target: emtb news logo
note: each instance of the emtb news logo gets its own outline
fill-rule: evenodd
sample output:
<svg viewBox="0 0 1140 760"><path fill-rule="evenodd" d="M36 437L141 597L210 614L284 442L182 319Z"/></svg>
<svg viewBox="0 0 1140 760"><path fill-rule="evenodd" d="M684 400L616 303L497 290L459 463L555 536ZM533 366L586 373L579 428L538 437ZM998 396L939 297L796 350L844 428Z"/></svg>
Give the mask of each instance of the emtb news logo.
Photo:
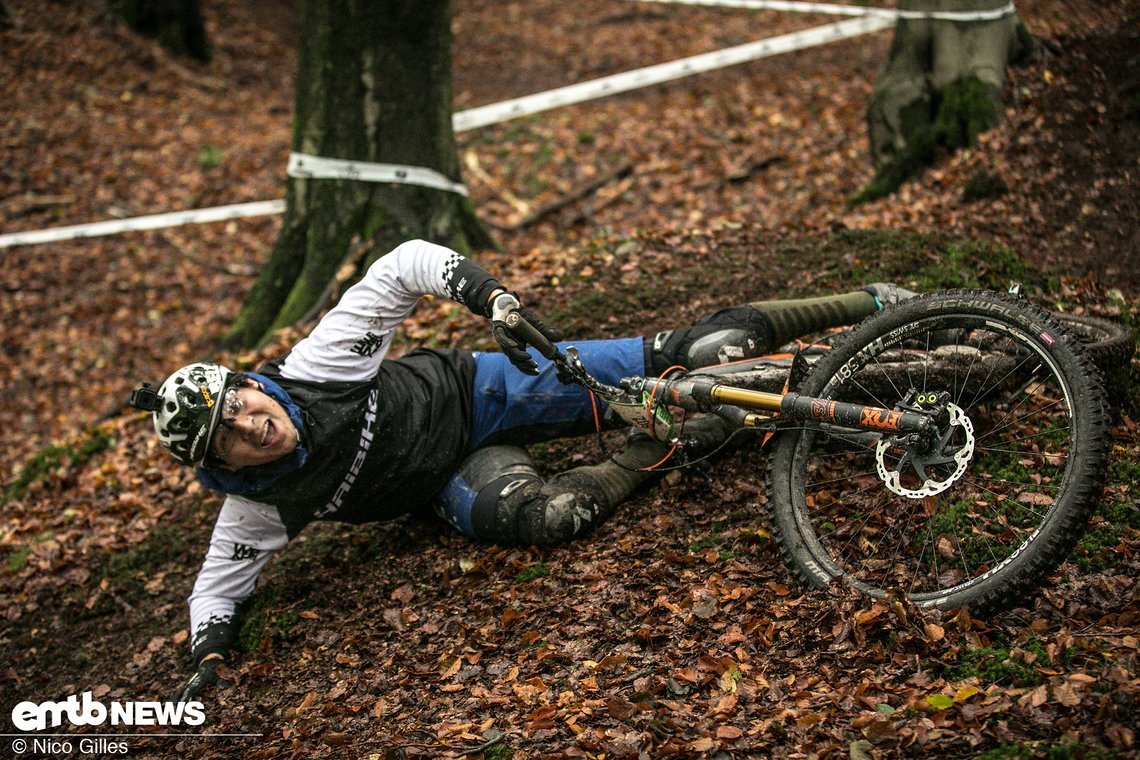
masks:
<svg viewBox="0 0 1140 760"><path fill-rule="evenodd" d="M149 701L129 702L111 702L109 706L92 699L92 692L87 691L80 695L73 695L64 701L35 703L30 701L19 702L12 710L12 721L15 727L22 731L36 731L61 725L65 716L72 726L96 726L108 723L118 726L152 726L203 725L205 718L202 702L196 701L182 703Z"/></svg>

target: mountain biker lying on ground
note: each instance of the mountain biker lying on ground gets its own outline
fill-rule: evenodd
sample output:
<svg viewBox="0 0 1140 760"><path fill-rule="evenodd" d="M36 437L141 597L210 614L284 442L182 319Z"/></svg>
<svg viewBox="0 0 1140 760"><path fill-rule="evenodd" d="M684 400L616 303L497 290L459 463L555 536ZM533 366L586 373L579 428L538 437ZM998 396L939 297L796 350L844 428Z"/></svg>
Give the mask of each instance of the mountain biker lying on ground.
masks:
<svg viewBox="0 0 1140 760"><path fill-rule="evenodd" d="M287 354L250 373L236 373L216 364L193 364L176 371L156 391L145 385L132 395L131 404L152 411L159 440L179 462L195 467L201 484L227 494L189 601L195 674L173 698L184 702L218 679L215 670L236 640L235 607L250 595L268 559L313 520L358 523L385 520L435 507L435 511L467 535L504 545L551 545L587 534L612 515L618 504L654 475L636 470L659 462L669 447L646 436L634 437L615 461L573 469L543 481L523 446L594 430L594 417L588 394L578 386L561 384L552 365L509 334L499 319L519 302L477 264L442 246L411 240L378 260L311 332ZM760 355L801 333L778 306L789 301L723 309L690 327L643 338L574 342L587 369L602 382L615 385L623 377L660 373L674 365L694 368ZM450 298L493 320L493 334L503 353L421 349L384 362L395 329L425 294ZM876 286L826 301L834 324L849 324L874 311L881 300L894 300L893 286ZM690 451L710 451L728 434L720 418L710 417L685 426ZM552 341L561 337L522 307L520 313Z"/></svg>

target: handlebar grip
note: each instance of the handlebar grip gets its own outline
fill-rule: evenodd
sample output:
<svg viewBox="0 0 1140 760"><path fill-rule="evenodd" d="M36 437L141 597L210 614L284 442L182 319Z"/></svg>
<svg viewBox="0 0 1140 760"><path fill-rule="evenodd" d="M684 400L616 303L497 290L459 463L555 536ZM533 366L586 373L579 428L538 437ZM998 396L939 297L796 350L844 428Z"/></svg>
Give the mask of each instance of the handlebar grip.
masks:
<svg viewBox="0 0 1140 760"><path fill-rule="evenodd" d="M556 346L516 311L511 311L503 320L507 328L517 337L533 347L543 356L548 359L553 360L559 353Z"/></svg>

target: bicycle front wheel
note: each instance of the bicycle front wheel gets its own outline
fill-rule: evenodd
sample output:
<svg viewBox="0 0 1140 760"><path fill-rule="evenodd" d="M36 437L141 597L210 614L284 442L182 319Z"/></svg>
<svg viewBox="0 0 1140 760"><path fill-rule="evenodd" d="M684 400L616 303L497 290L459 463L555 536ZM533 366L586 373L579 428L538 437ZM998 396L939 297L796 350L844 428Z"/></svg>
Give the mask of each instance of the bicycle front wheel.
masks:
<svg viewBox="0 0 1140 760"><path fill-rule="evenodd" d="M1099 374L1080 344L1046 312L1005 295L977 290L930 294L896 304L861 323L821 360L797 392L814 397L868 403L890 409L939 397L944 409L937 442L916 446L897 437L846 430L813 420L782 433L768 465L768 509L774 532L789 567L802 583L822 587L838 579L871 596L904 595L920 607L954 608L965 604L977 612L1010 605L1036 586L1065 559L1082 533L1102 488L1108 453L1107 402Z"/></svg>

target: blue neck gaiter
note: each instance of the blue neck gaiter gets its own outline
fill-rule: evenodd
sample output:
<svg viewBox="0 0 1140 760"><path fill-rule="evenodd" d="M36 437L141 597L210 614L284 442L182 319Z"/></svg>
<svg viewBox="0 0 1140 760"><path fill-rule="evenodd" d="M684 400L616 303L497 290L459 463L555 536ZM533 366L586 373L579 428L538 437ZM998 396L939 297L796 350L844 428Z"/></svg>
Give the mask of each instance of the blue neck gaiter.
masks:
<svg viewBox="0 0 1140 760"><path fill-rule="evenodd" d="M245 376L260 383L263 391L283 407L300 434L300 442L292 453L278 460L261 465L242 468L236 471L199 466L196 471L199 482L207 488L233 495L243 495L260 492L268 488L281 478L301 468L307 459L309 435L304 413L283 388L266 376L245 372Z"/></svg>

